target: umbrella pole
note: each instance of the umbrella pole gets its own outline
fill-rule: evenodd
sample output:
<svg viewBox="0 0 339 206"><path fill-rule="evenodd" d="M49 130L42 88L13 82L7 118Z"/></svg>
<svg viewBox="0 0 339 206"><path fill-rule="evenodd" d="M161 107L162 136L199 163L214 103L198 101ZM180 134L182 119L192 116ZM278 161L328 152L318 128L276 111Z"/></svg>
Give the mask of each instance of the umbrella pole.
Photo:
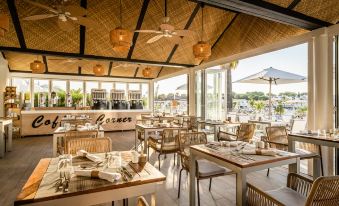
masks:
<svg viewBox="0 0 339 206"><path fill-rule="evenodd" d="M271 121L272 117L272 104L271 95L272 97L271 92L272 82L272 78L270 78L269 81L269 118Z"/></svg>

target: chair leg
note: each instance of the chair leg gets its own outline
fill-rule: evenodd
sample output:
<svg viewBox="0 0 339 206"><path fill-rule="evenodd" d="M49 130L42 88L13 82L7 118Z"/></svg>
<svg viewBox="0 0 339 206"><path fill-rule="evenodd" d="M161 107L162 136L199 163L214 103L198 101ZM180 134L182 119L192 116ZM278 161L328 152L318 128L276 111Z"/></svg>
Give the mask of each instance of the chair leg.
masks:
<svg viewBox="0 0 339 206"><path fill-rule="evenodd" d="M176 153L174 153L174 165L176 165Z"/></svg>
<svg viewBox="0 0 339 206"><path fill-rule="evenodd" d="M197 190L198 202L198 206L200 206L200 198L199 185L199 180L197 177Z"/></svg>
<svg viewBox="0 0 339 206"><path fill-rule="evenodd" d="M149 155L150 157L149 152L149 145L147 148L147 157L148 159L147 160L149 161Z"/></svg>
<svg viewBox="0 0 339 206"><path fill-rule="evenodd" d="M158 168L160 171L160 156L161 154L158 155L158 159L159 165L158 163Z"/></svg>
<svg viewBox="0 0 339 206"><path fill-rule="evenodd" d="M322 152L320 144L318 147L319 147L320 162L321 169L321 173L323 177L324 175L324 170L322 158Z"/></svg>
<svg viewBox="0 0 339 206"><path fill-rule="evenodd" d="M180 198L180 193L181 183L181 179L183 168L181 168L179 174L179 180L178 193L178 198Z"/></svg>
<svg viewBox="0 0 339 206"><path fill-rule="evenodd" d="M114 206L114 201L112 201L112 206Z"/></svg>
<svg viewBox="0 0 339 206"><path fill-rule="evenodd" d="M209 185L209 191L211 191L212 179L213 178L210 178Z"/></svg>
<svg viewBox="0 0 339 206"><path fill-rule="evenodd" d="M267 171L267 177L268 177L270 172L270 168L268 168Z"/></svg>

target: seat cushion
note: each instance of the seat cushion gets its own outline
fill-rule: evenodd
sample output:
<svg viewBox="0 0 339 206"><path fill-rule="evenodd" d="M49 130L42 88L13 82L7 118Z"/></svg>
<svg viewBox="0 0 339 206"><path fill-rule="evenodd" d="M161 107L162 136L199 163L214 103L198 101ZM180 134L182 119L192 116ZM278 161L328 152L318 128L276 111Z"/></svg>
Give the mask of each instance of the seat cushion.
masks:
<svg viewBox="0 0 339 206"><path fill-rule="evenodd" d="M305 159L314 158L321 157L316 153L305 150L297 148L295 149L296 153L300 155L300 159Z"/></svg>
<svg viewBox="0 0 339 206"><path fill-rule="evenodd" d="M224 175L227 173L231 172L231 170L227 170L226 168L221 167L216 164L206 160L198 160L198 172L199 178L201 178L213 176Z"/></svg>
<svg viewBox="0 0 339 206"><path fill-rule="evenodd" d="M265 193L269 194L272 197L285 205L292 206L300 206L305 205L306 199L307 198L301 195L297 192L287 187L283 187L276 190L266 191Z"/></svg>

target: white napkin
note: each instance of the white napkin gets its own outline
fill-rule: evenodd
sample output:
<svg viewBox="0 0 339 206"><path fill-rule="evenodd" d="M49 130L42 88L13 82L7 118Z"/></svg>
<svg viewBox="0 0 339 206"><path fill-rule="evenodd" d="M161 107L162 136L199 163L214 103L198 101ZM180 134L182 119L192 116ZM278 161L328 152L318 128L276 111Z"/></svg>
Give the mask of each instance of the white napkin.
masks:
<svg viewBox="0 0 339 206"><path fill-rule="evenodd" d="M94 170L90 170L76 169L74 172L75 175L78 176L90 177L94 178L98 178L106 180L112 182L119 180L121 178L121 174L119 173L110 172Z"/></svg>
<svg viewBox="0 0 339 206"><path fill-rule="evenodd" d="M81 150L77 151L77 156L81 156L85 157L94 162L101 162L102 160L101 158L93 154L91 154L84 150Z"/></svg>
<svg viewBox="0 0 339 206"><path fill-rule="evenodd" d="M275 150L265 149L256 149L252 148L254 149L244 149L240 152L243 154L252 155L258 155L273 156L277 155L276 151Z"/></svg>

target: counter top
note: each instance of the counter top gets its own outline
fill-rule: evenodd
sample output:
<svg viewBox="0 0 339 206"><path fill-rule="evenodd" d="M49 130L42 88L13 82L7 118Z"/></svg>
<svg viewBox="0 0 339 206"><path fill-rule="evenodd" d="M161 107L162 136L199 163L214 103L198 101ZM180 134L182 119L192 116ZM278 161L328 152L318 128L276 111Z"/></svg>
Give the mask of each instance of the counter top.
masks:
<svg viewBox="0 0 339 206"><path fill-rule="evenodd" d="M51 114L55 113L68 114L70 113L75 114L96 113L109 113L107 112L116 113L131 113L135 112L140 113L144 113L142 112L149 113L153 111L149 110L140 110L135 109L137 110L36 110L25 111L23 110L22 109L21 114Z"/></svg>

